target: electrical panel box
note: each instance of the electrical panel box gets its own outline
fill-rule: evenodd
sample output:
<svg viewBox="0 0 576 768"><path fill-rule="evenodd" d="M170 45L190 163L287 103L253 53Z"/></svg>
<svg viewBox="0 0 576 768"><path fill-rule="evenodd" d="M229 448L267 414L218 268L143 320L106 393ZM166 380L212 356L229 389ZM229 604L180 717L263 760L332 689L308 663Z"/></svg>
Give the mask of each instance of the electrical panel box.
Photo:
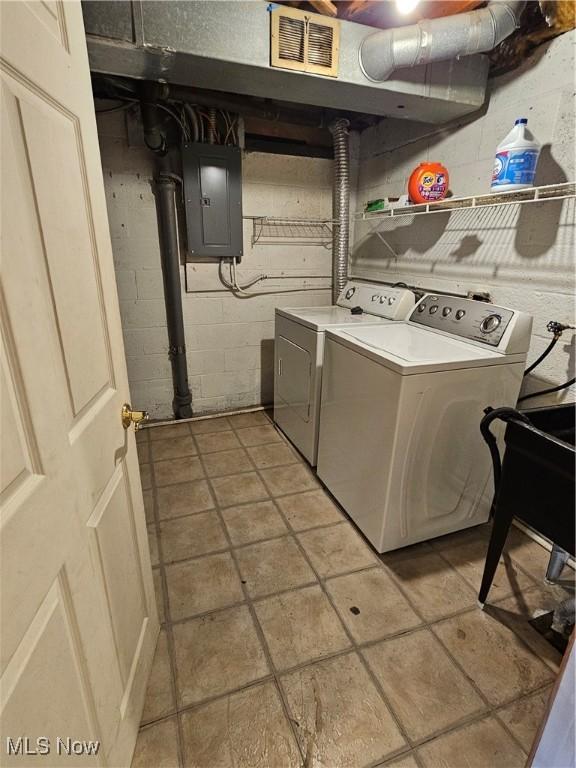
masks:
<svg viewBox="0 0 576 768"><path fill-rule="evenodd" d="M216 259L236 257L239 262L242 258L243 242L241 167L241 150L237 147L199 143L191 143L183 146L182 155L187 235L188 242L187 261L211 261Z"/></svg>

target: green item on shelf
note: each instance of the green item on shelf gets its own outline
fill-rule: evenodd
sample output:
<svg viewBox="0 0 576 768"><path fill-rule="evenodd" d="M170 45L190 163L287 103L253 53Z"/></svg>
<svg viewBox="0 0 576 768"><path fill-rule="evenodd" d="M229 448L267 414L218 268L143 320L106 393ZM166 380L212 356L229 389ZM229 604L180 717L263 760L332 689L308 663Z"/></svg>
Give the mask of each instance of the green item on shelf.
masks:
<svg viewBox="0 0 576 768"><path fill-rule="evenodd" d="M372 212L376 211L383 210L387 207L387 200L382 198L368 201L365 208L365 212Z"/></svg>

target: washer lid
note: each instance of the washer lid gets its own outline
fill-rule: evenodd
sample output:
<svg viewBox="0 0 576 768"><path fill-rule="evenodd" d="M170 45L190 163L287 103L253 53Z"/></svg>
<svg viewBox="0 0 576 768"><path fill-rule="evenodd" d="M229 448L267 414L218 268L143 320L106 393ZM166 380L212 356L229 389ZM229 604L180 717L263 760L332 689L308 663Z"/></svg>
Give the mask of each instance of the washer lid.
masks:
<svg viewBox="0 0 576 768"><path fill-rule="evenodd" d="M299 323L316 331L323 331L330 327L355 326L368 323L373 324L380 324L390 322L369 313L352 314L350 309L334 305L321 307L306 307L276 308L276 313L293 321Z"/></svg>
<svg viewBox="0 0 576 768"><path fill-rule="evenodd" d="M490 349L485 349L420 328L403 323L391 323L384 326L376 326L351 330L329 331L328 336L351 349L358 352L403 375L516 362L516 356L506 356ZM525 356L517 356L520 362Z"/></svg>

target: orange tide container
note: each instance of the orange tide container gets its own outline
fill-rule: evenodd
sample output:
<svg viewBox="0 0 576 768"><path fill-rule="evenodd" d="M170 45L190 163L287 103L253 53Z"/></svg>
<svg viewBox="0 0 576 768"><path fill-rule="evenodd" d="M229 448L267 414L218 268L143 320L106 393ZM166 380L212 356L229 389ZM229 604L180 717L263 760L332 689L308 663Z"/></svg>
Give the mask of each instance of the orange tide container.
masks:
<svg viewBox="0 0 576 768"><path fill-rule="evenodd" d="M448 191L449 179L448 171L442 164L434 162L423 162L411 174L408 185L408 192L409 198L412 203L427 203L442 200L446 197Z"/></svg>

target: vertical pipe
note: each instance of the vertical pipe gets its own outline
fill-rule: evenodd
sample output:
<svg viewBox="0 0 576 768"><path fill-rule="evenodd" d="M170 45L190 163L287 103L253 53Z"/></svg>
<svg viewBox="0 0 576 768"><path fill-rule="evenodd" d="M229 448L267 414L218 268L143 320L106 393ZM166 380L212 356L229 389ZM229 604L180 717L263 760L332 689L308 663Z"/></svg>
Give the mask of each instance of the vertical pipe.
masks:
<svg viewBox="0 0 576 768"><path fill-rule="evenodd" d="M350 181L349 138L349 121L345 119L337 119L330 127L333 136L334 150L333 218L335 221L333 239L333 263L332 267L333 281L332 286L333 302L335 303L346 283L348 270L350 212Z"/></svg>
<svg viewBox="0 0 576 768"><path fill-rule="evenodd" d="M189 388L187 366L180 277L180 268L175 200L176 184L173 177L160 171L155 181L154 188L157 212L161 261L164 286L164 294L169 344L169 355L171 362L174 391L173 410L176 419L188 418L193 415L191 406L192 398Z"/></svg>

